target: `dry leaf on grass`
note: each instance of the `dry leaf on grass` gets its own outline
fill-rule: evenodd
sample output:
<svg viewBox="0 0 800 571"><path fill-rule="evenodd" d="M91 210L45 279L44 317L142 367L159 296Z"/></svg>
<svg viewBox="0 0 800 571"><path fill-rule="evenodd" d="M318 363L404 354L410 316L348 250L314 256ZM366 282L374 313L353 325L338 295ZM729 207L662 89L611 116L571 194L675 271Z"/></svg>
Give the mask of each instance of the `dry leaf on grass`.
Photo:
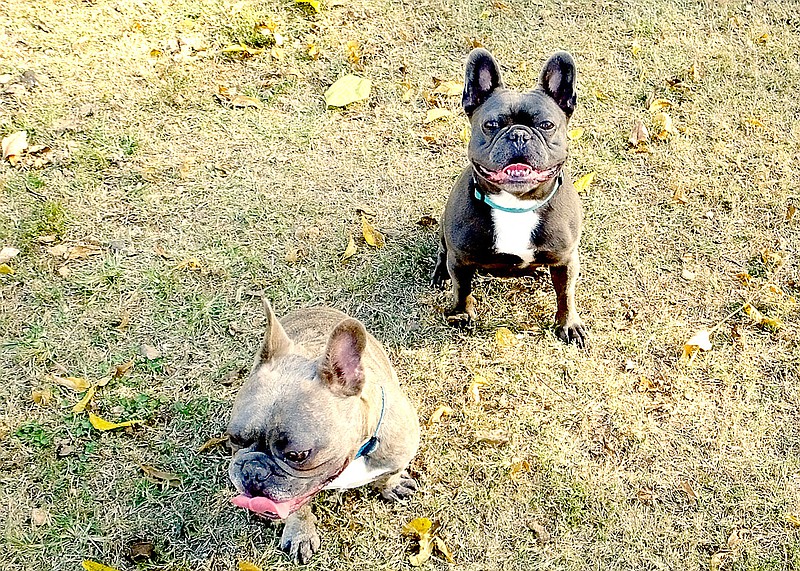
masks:
<svg viewBox="0 0 800 571"><path fill-rule="evenodd" d="M683 358L692 360L698 351L710 351L712 348L712 344L710 340L710 333L706 330L700 330L687 341L683 344Z"/></svg>
<svg viewBox="0 0 800 571"><path fill-rule="evenodd" d="M352 257L357 251L357 247L354 238L350 233L347 246L341 258L341 261L344 261Z"/></svg>
<svg viewBox="0 0 800 571"><path fill-rule="evenodd" d="M362 224L362 234L367 244L377 248L382 248L385 244L385 238L383 234L373 227L371 223L366 218L363 212L361 216Z"/></svg>
<svg viewBox="0 0 800 571"><path fill-rule="evenodd" d="M9 275L14 274L14 272L13 268L12 268L6 264L0 264L0 275Z"/></svg>
<svg viewBox="0 0 800 571"><path fill-rule="evenodd" d="M573 140L572 141L580 139L584 134L584 129L579 127L568 131L568 136L569 140Z"/></svg>
<svg viewBox="0 0 800 571"><path fill-rule="evenodd" d="M118 571L116 568L110 567L103 564L99 563L89 560L84 560L82 563L83 568L87 571Z"/></svg>
<svg viewBox="0 0 800 571"><path fill-rule="evenodd" d="M165 483L169 486L178 485L181 483L181 478L176 474L159 470L151 466L141 464L140 468L148 479L157 483Z"/></svg>
<svg viewBox="0 0 800 571"><path fill-rule="evenodd" d="M31 398L33 401L35 403L42 406L47 406L51 402L52 396L52 392L48 389L35 389L31 391Z"/></svg>
<svg viewBox="0 0 800 571"><path fill-rule="evenodd" d="M87 379L80 377L61 377L53 375L52 378L54 382L61 386L72 389L77 392L84 392L91 386Z"/></svg>
<svg viewBox="0 0 800 571"><path fill-rule="evenodd" d="M510 347L516 345L517 341L516 336L508 328L504 327L499 327L495 332L495 336L496 344L500 347Z"/></svg>
<svg viewBox="0 0 800 571"><path fill-rule="evenodd" d="M463 92L463 83L450 81L442 81L433 89L432 93L447 96L461 96Z"/></svg>
<svg viewBox="0 0 800 571"><path fill-rule="evenodd" d="M137 424L142 424L144 420L131 420L118 423L107 421L96 415L90 412L89 415L89 420L94 428L100 431L106 431L133 426Z"/></svg>
<svg viewBox="0 0 800 571"><path fill-rule="evenodd" d="M198 258L192 257L183 260L176 265L174 269L178 270L199 271L203 271L204 268L203 265Z"/></svg>
<svg viewBox="0 0 800 571"><path fill-rule="evenodd" d="M787 222L792 220L794 217L798 209L797 208L794 204L789 204L787 207L786 216L785 214L785 219Z"/></svg>
<svg viewBox="0 0 800 571"><path fill-rule="evenodd" d="M665 140L671 136L677 134L678 132L674 125L672 118L665 112L659 112L654 115L653 119L653 123L661 130L655 135L658 139Z"/></svg>
<svg viewBox="0 0 800 571"><path fill-rule="evenodd" d="M764 315L757 309L748 303L743 306L743 311L757 324L777 329L781 327L783 323L779 320L774 318L769 318Z"/></svg>
<svg viewBox="0 0 800 571"><path fill-rule="evenodd" d="M476 441L479 443L483 443L495 446L502 446L508 443L510 439L507 432L501 429L497 429L490 431L480 431L476 433Z"/></svg>
<svg viewBox="0 0 800 571"><path fill-rule="evenodd" d="M689 200L685 190L683 187L675 188L672 198L673 201L680 204L688 204Z"/></svg>
<svg viewBox="0 0 800 571"><path fill-rule="evenodd" d="M464 144L468 144L471 138L471 130L469 126L464 126L460 132L459 133L459 138Z"/></svg>
<svg viewBox="0 0 800 571"><path fill-rule="evenodd" d="M25 152L28 147L26 131L19 131L3 138L0 144L2 148L2 158L7 159L12 166L16 165L19 161L21 155Z"/></svg>
<svg viewBox="0 0 800 571"><path fill-rule="evenodd" d="M210 449L220 445L230 440L228 435L224 435L219 437L213 437L207 440L198 448L198 452L204 452Z"/></svg>
<svg viewBox="0 0 800 571"><path fill-rule="evenodd" d="M91 400L96 392L97 388L96 386L91 386L86 392L79 402L74 405L72 409L72 412L77 414L78 413L84 412L88 404Z"/></svg>
<svg viewBox="0 0 800 571"><path fill-rule="evenodd" d="M44 525L50 522L50 516L49 512L45 509L41 508L33 508L30 515L31 523L34 527L39 527Z"/></svg>
<svg viewBox="0 0 800 571"><path fill-rule="evenodd" d="M643 122L637 119L631 131L628 142L630 146L638 150L643 147L645 147L649 139L649 134Z"/></svg>
<svg viewBox="0 0 800 571"><path fill-rule="evenodd" d="M641 51L641 45L638 39L634 39L631 45L631 52L633 56L638 56Z"/></svg>
<svg viewBox="0 0 800 571"><path fill-rule="evenodd" d="M447 117L452 115L452 112L447 109L436 107L427 111L426 116L423 123L428 124L440 119Z"/></svg>
<svg viewBox="0 0 800 571"><path fill-rule="evenodd" d="M371 89L371 80L350 74L348 74L339 79L326 90L324 94L324 98L328 107L343 107L354 102L367 99L369 97Z"/></svg>
<svg viewBox="0 0 800 571"><path fill-rule="evenodd" d="M588 189L592 182L596 174L595 171L588 173L578 179L574 183L574 187L579 194L584 194L588 192Z"/></svg>
<svg viewBox="0 0 800 571"><path fill-rule="evenodd" d="M5 264L15 257L20 253L20 250L9 246L5 246L0 251L0 264Z"/></svg>
<svg viewBox="0 0 800 571"><path fill-rule="evenodd" d="M480 388L484 386L488 385L488 381L482 376L477 374L473 376L473 379L469 386L467 391L474 403L479 403L481 399L480 392Z"/></svg>
<svg viewBox="0 0 800 571"><path fill-rule="evenodd" d="M239 571L262 571L262 569L254 564L250 562L246 561L238 561L238 567Z"/></svg>
<svg viewBox="0 0 800 571"><path fill-rule="evenodd" d="M154 360L162 357L162 354L160 350L153 346L148 344L142 344L140 347L140 354L148 360Z"/></svg>
<svg viewBox="0 0 800 571"><path fill-rule="evenodd" d="M648 108L649 112L654 113L673 107L673 103L667 99L655 98L649 104Z"/></svg>
<svg viewBox="0 0 800 571"><path fill-rule="evenodd" d="M428 215L424 215L415 223L422 227L431 227L439 223L436 218L432 216Z"/></svg>
<svg viewBox="0 0 800 571"><path fill-rule="evenodd" d="M791 514L787 514L784 518L785 521L794 527L800 528L800 515Z"/></svg>
<svg viewBox="0 0 800 571"><path fill-rule="evenodd" d="M455 563L450 551L442 539L434 534L437 528L429 518L416 518L404 526L402 531L403 535L409 536L415 539L419 542L419 553L409 556L409 562L415 567L423 565L429 559L435 550L439 552L449 563Z"/></svg>
<svg viewBox="0 0 800 571"><path fill-rule="evenodd" d="M684 480L680 482L680 487L686 494L690 505L695 506L698 500L698 496L689 482Z"/></svg>
<svg viewBox="0 0 800 571"><path fill-rule="evenodd" d="M320 0L295 0L295 4L304 4L310 6L315 13L320 13L321 9L321 5Z"/></svg>
<svg viewBox="0 0 800 571"><path fill-rule="evenodd" d="M129 558L135 562L144 562L152 559L154 555L154 547L152 542L144 540L138 540L133 542L129 545L128 552Z"/></svg>
<svg viewBox="0 0 800 571"><path fill-rule="evenodd" d="M134 360L130 360L126 362L115 366L113 375L112 375L114 379L119 379L126 375L134 366Z"/></svg>
<svg viewBox="0 0 800 571"><path fill-rule="evenodd" d="M439 422L446 416L452 416L454 412L452 408L446 405L439 405L434 411L431 415L428 424L431 425Z"/></svg>
<svg viewBox="0 0 800 571"><path fill-rule="evenodd" d="M345 51L348 59L351 63L355 64L359 64L362 56L361 49L359 42L354 40L348 40L345 46Z"/></svg>

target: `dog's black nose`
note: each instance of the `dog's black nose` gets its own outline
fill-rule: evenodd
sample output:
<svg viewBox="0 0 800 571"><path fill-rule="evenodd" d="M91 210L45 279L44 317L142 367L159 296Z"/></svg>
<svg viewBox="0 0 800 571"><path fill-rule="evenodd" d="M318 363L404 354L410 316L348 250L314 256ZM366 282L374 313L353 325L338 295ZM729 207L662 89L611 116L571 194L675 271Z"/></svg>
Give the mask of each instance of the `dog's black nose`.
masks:
<svg viewBox="0 0 800 571"><path fill-rule="evenodd" d="M523 127L514 127L508 134L508 138L513 142L517 143L526 142L532 138L532 133L527 129Z"/></svg>

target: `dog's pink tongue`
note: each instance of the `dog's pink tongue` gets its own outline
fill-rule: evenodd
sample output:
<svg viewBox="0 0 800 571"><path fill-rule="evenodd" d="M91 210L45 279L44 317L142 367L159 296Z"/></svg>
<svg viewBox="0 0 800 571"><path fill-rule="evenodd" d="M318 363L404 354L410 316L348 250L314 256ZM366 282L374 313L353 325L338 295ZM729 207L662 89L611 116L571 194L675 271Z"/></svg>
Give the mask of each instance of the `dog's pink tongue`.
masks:
<svg viewBox="0 0 800 571"><path fill-rule="evenodd" d="M231 499L231 502L235 505L257 513L263 513L268 512L276 514L283 520L291 514L291 501L281 502L275 502L265 497L249 497L241 494Z"/></svg>

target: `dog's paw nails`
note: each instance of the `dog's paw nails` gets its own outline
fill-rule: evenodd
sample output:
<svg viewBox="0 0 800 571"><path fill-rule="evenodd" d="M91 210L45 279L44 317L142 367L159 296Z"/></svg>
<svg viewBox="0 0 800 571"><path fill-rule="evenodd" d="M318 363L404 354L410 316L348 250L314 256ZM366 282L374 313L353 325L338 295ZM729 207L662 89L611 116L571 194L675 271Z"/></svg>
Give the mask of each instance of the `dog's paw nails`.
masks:
<svg viewBox="0 0 800 571"><path fill-rule="evenodd" d="M281 536L280 547L296 564L304 564L308 563L316 551L320 548L321 540L315 526L306 522L298 522L300 525L294 525L287 523Z"/></svg>
<svg viewBox="0 0 800 571"><path fill-rule="evenodd" d="M575 344L578 348L583 349L587 347L589 338L588 331L581 321L568 325L557 327L555 332L557 337L563 342L567 344Z"/></svg>
<svg viewBox="0 0 800 571"><path fill-rule="evenodd" d="M389 501L399 501L410 498L417 490L418 486L415 480L410 477L407 473L403 472L399 476L398 480L392 479L381 492L382 497Z"/></svg>

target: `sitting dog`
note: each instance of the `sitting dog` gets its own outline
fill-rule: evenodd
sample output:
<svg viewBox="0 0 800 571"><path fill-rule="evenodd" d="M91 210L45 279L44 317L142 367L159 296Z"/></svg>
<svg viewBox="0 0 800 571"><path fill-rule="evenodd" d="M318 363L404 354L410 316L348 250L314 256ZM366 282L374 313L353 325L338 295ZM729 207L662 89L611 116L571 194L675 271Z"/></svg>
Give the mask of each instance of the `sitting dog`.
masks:
<svg viewBox="0 0 800 571"><path fill-rule="evenodd" d="M486 49L474 49L467 60L462 105L471 123L471 137L468 149L469 164L454 184L443 214L437 262L432 277L433 285L443 285L448 277L452 280L454 304L447 312L450 323L464 323L476 318L475 301L471 293L471 283L476 270L499 276L530 276L538 266L548 266L557 297L556 335L565 342L585 346L588 336L576 309L575 292L579 271L578 247L582 221L582 205L564 166L568 149L567 124L576 106L575 67L572 57L566 52L555 53L541 70L540 85L532 91L521 93L505 89L497 62Z"/></svg>
<svg viewBox="0 0 800 571"><path fill-rule="evenodd" d="M295 311L279 322L266 302L267 330L250 374L237 395L228 429L231 444L236 451L229 467L229 477L240 494L231 500L235 504L272 519L286 520L279 545L297 563L306 563L321 544L309 502L322 489L349 489L371 483L388 501L408 498L416 489L416 483L405 470L417 451L420 432L416 411L401 389L395 372L384 349L359 321L331 308L312 308Z"/></svg>

